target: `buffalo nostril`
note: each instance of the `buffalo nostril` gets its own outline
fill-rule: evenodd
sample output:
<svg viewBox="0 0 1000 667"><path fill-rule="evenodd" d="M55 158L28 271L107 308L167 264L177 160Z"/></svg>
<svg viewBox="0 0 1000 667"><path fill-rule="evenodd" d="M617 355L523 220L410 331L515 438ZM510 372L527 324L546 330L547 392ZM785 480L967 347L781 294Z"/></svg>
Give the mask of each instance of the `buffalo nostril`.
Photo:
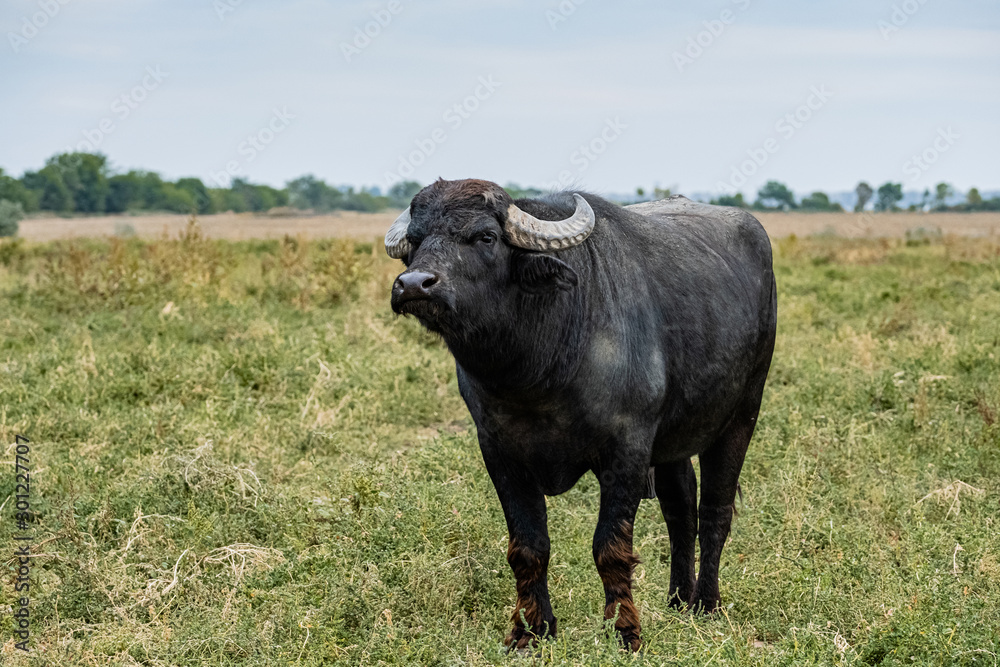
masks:
<svg viewBox="0 0 1000 667"><path fill-rule="evenodd" d="M394 289L402 299L424 298L429 296L429 289L439 281L438 275L421 271L407 271L400 275L397 279Z"/></svg>

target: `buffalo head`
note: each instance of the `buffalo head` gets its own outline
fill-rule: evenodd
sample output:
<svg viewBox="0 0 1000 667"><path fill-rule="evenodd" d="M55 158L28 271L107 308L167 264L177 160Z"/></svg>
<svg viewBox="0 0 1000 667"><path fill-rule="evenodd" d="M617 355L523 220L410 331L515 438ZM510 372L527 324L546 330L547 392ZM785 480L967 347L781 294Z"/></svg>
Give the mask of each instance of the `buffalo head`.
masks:
<svg viewBox="0 0 1000 667"><path fill-rule="evenodd" d="M575 270L549 252L580 245L591 233L595 224L595 213L583 197L573 193L575 209L571 216L546 221L521 210L498 184L480 180L438 181L420 191L385 235L386 253L403 261L408 268L395 281L390 302L395 313L415 315L427 328L445 335L479 329L501 330L511 326L519 295L571 288L578 283Z"/></svg>

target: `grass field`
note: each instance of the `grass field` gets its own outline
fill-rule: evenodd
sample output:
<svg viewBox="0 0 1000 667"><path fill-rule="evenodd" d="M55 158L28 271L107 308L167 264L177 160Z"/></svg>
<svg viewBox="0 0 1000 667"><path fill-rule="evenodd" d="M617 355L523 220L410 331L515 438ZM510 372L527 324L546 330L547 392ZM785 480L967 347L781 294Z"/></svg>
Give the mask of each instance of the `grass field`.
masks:
<svg viewBox="0 0 1000 667"><path fill-rule="evenodd" d="M5 451L0 479L0 546L5 567L0 587L0 661L5 665L347 665L397 664L996 665L1000 618L1000 244L947 237L924 244L836 238L787 238L775 241L780 331L761 416L742 476L743 500L720 568L724 611L707 619L667 609L670 549L656 502L643 501L636 524L636 598L642 617L646 652L638 657L619 651L602 627L603 592L590 556L598 487L592 475L548 504L553 547L549 581L561 634L534 658L506 658L500 651L514 597L502 514L456 386L453 363L440 341L388 310L387 290L400 266L371 245L344 240L216 241L192 229L170 241L4 242L0 247L0 436ZM14 649L14 437L17 432L31 438L31 501L35 510L31 597L32 653Z"/></svg>

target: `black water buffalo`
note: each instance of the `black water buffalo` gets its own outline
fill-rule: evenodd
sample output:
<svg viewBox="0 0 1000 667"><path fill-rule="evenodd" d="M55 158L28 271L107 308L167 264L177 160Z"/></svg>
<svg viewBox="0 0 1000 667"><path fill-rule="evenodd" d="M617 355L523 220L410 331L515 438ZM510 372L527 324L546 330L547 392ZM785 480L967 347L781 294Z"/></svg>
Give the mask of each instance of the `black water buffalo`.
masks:
<svg viewBox="0 0 1000 667"><path fill-rule="evenodd" d="M502 505L509 532L508 561L516 579L517 598L506 646L518 650L557 630L546 583L550 551L545 496L567 492L586 471L594 471L600 483L600 509L593 545L594 559L606 593L605 618L612 618L626 648L640 646L640 622L632 598L634 516L652 480L669 532L671 553L670 604L710 611L719 607L718 566L731 523L741 467L755 424L775 339L776 298L769 238L757 220L746 211L694 203L681 196L622 208L588 193L565 193L514 202L498 184L480 180L438 181L419 192L386 235L386 251L407 265L392 287L391 304L394 312L414 315L427 329L439 333L455 357L460 390L476 424L483 458ZM692 457L698 454L701 473L700 507L697 501ZM695 536L701 544L700 573L695 577Z"/></svg>

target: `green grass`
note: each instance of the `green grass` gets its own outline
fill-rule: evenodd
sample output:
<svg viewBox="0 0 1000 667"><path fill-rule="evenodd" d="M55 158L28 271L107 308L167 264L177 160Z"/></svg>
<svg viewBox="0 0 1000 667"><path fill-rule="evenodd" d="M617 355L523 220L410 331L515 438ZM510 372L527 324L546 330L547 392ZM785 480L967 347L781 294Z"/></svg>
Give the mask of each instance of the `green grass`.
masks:
<svg viewBox="0 0 1000 667"><path fill-rule="evenodd" d="M0 245L0 443L4 444L0 504L14 491L14 434L31 437L33 526L32 654L13 648L13 500L0 513L0 546L6 573L0 585L0 663L11 665L568 664L798 665L995 665L1000 626L1000 255L995 244L947 239L909 246L898 242L792 239L776 242L780 332L761 417L742 476L743 500L721 567L724 611L709 619L667 608L669 541L655 502L644 501L636 525L636 599L642 615L645 653L637 657L619 651L602 626L603 596L589 546L597 514L597 482L590 474L568 493L549 500L553 552L549 579L561 634L534 659L506 658L500 651L514 597L503 517L456 386L453 364L442 343L388 309L387 292L398 266L367 244L298 241L229 243L204 240L193 228L179 240Z"/></svg>

